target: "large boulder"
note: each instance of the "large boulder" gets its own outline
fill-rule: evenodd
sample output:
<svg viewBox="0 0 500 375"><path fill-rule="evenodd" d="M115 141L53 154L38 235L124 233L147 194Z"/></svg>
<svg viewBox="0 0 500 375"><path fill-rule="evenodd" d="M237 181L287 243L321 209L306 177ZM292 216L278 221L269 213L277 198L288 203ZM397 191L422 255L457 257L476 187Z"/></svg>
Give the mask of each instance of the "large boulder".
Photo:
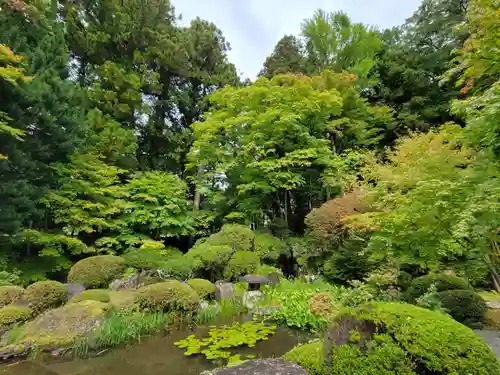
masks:
<svg viewBox="0 0 500 375"><path fill-rule="evenodd" d="M20 335L16 339L14 344L20 344L29 343L39 348L46 350L51 350L71 346L78 337L82 337L88 335L94 328L100 324L108 307L108 304L96 301L88 300L76 303L71 303L59 308L46 311L34 320L26 324L25 328Z"/></svg>
<svg viewBox="0 0 500 375"><path fill-rule="evenodd" d="M242 364L236 366L213 370L214 371L206 371L199 375L310 375L307 371L298 365L283 359L263 359L261 360L249 360Z"/></svg>
<svg viewBox="0 0 500 375"><path fill-rule="evenodd" d="M67 283L63 285L66 287L67 291L67 296L68 300L69 300L85 291L86 289L84 285L79 283Z"/></svg>

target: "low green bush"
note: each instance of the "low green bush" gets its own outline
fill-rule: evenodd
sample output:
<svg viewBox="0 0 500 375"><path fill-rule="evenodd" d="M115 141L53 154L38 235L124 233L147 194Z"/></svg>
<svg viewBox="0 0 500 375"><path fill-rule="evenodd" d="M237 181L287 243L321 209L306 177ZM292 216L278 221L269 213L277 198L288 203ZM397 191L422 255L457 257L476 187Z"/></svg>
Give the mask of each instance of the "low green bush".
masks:
<svg viewBox="0 0 500 375"><path fill-rule="evenodd" d="M228 278L237 278L245 275L254 273L258 268L260 264L260 259L258 254L254 252L250 251L238 251L232 255L229 261L224 274Z"/></svg>
<svg viewBox="0 0 500 375"><path fill-rule="evenodd" d="M453 320L449 316L412 305L399 303L376 302L354 309L345 310L337 319L355 320L373 324L376 332L363 344L357 341L356 334L349 344L338 346L332 345L328 338L332 337L329 332L325 337L324 351L327 361L331 358L332 362L328 364L328 375L369 375L404 374L408 375L425 374L463 374L500 375L500 367L495 355L487 344L469 328Z"/></svg>
<svg viewBox="0 0 500 375"><path fill-rule="evenodd" d="M308 371L310 375L327 375L326 368L324 365L323 350L323 341L316 341L310 343L299 345L295 347L285 354L283 357L284 358L299 365Z"/></svg>
<svg viewBox="0 0 500 375"><path fill-rule="evenodd" d="M197 292L200 298L205 299L211 299L214 297L216 289L215 285L211 282L207 280L203 279L191 279L187 281L187 284Z"/></svg>
<svg viewBox="0 0 500 375"><path fill-rule="evenodd" d="M438 293L438 296L441 302L442 307L447 310L450 315L456 320L467 325L473 325L476 323L484 322L488 308L483 298L478 294L472 290L450 290Z"/></svg>
<svg viewBox="0 0 500 375"><path fill-rule="evenodd" d="M21 287L13 285L6 285L4 286L0 286L0 307L2 307L21 299L24 293L24 289Z"/></svg>
<svg viewBox="0 0 500 375"><path fill-rule="evenodd" d="M194 259L186 255L179 254L175 254L167 258L161 267L161 268L169 278L180 280L185 280L191 278L193 275L196 267L196 263Z"/></svg>
<svg viewBox="0 0 500 375"><path fill-rule="evenodd" d="M110 282L121 277L126 267L125 260L121 257L110 255L101 255L86 258L75 263L68 274L68 281L72 283L80 283L84 285L88 288L92 288L107 287Z"/></svg>
<svg viewBox="0 0 500 375"><path fill-rule="evenodd" d="M411 303L414 303L416 299L426 293L433 283L436 287L437 292L440 292L450 290L462 290L471 289L471 287L467 280L456 276L440 274L433 274L419 277L413 280L405 293L406 300Z"/></svg>
<svg viewBox="0 0 500 375"><path fill-rule="evenodd" d="M89 289L91 290L86 290L81 293L78 295L73 297L70 301L72 303L76 303L85 300L92 300L101 302L106 303L110 302L110 298L109 294L107 290L97 289Z"/></svg>
<svg viewBox="0 0 500 375"><path fill-rule="evenodd" d="M212 244L206 239L201 239L186 253L185 257L192 260L192 262L195 272L199 276L212 280L216 280L221 278L225 267L231 257L233 250L230 246L224 245L216 245Z"/></svg>
<svg viewBox="0 0 500 375"><path fill-rule="evenodd" d="M9 326L15 323L23 322L29 320L32 315L31 309L25 306L9 305L0 308L0 326Z"/></svg>
<svg viewBox="0 0 500 375"><path fill-rule="evenodd" d="M57 307L65 302L67 299L68 292L65 286L60 282L49 280L41 281L30 285L26 290L24 296L29 303L31 308L36 314L48 309Z"/></svg>
<svg viewBox="0 0 500 375"><path fill-rule="evenodd" d="M150 285L139 289L137 298L137 302L140 308L152 311L174 312L178 312L190 314L195 312L199 308L200 302L198 294L190 286L174 280L164 282Z"/></svg>

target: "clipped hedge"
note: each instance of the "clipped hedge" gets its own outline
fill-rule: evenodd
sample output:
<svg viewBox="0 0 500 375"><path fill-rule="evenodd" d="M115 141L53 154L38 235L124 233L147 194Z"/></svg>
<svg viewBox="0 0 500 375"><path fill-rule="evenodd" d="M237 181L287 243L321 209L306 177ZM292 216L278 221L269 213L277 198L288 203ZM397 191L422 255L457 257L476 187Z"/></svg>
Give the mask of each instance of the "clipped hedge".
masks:
<svg viewBox="0 0 500 375"><path fill-rule="evenodd" d="M13 285L6 285L4 286L0 286L0 307L2 307L21 299L24 294L25 290L21 287Z"/></svg>
<svg viewBox="0 0 500 375"><path fill-rule="evenodd" d="M31 309L25 306L9 305L0 308L0 326L9 326L15 323L23 322L29 320L32 315Z"/></svg>
<svg viewBox="0 0 500 375"><path fill-rule="evenodd" d="M325 358L333 357L330 374L361 375L396 374L463 374L500 375L500 367L495 355L487 344L469 328L440 313L407 304L378 302L344 312L336 321L339 322L343 319L362 321L375 325L377 331L365 345L358 345L354 337L351 344L336 346L325 338L324 348Z"/></svg>
<svg viewBox="0 0 500 375"><path fill-rule="evenodd" d="M60 282L49 280L41 281L30 285L26 290L24 296L29 303L34 312L39 313L45 310L59 306L67 300L68 292L65 286Z"/></svg>
<svg viewBox="0 0 500 375"><path fill-rule="evenodd" d="M75 263L68 274L68 281L72 283L80 283L84 285L88 288L92 288L107 287L109 283L115 279L120 278L126 268L126 264L124 259L120 257L111 255L101 255L86 258Z"/></svg>
<svg viewBox="0 0 500 375"><path fill-rule="evenodd" d="M208 280L204 279L191 279L187 281L187 284L198 293L199 297L203 299L212 299L215 294L216 288L214 284Z"/></svg>
<svg viewBox="0 0 500 375"><path fill-rule="evenodd" d="M485 321L488 308L483 298L478 294L472 290L449 290L438 293L438 297L440 300L442 305L455 320L468 325L473 325L476 323L481 323Z"/></svg>
<svg viewBox="0 0 500 375"><path fill-rule="evenodd" d="M196 267L196 261L192 258L186 255L176 254L171 256L163 263L162 268L168 276L168 277L181 280L185 280L190 278L193 274Z"/></svg>
<svg viewBox="0 0 500 375"><path fill-rule="evenodd" d="M456 276L440 274L435 274L431 275L427 275L419 277L413 280L405 293L406 298L408 302L412 303L416 301L416 299L426 293L433 284L436 286L436 290L439 292L450 290L464 290L471 289L471 287L467 280Z"/></svg>
<svg viewBox="0 0 500 375"><path fill-rule="evenodd" d="M200 299L197 293L188 285L175 280L171 280L164 282L150 285L139 289L136 301L141 308L153 311L177 312L186 313L193 313L199 309Z"/></svg>
<svg viewBox="0 0 500 375"><path fill-rule="evenodd" d="M81 293L78 295L73 297L70 301L71 303L75 303L86 300L90 300L97 301L105 303L108 303L110 300L110 296L107 290L97 289L89 289L91 290L86 290Z"/></svg>
<svg viewBox="0 0 500 375"><path fill-rule="evenodd" d="M322 375L326 374L326 367L324 366L323 351L323 341L316 341L310 343L299 345L295 347L285 354L283 357L284 358L301 366L307 370L310 375Z"/></svg>
<svg viewBox="0 0 500 375"><path fill-rule="evenodd" d="M225 271L225 276L228 278L235 278L249 274L253 274L258 268L260 264L260 259L258 254L254 252L250 251L238 251L233 254L229 261Z"/></svg>

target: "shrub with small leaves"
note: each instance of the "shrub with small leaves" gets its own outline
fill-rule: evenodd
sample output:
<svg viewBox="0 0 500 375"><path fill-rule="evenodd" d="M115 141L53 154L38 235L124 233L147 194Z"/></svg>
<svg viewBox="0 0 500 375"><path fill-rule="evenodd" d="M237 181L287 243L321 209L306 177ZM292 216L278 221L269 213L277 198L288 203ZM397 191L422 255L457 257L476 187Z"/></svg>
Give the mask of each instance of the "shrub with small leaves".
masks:
<svg viewBox="0 0 500 375"><path fill-rule="evenodd" d="M2 307L14 302L18 301L22 297L24 293L24 289L21 287L13 285L6 285L4 286L0 286L0 307Z"/></svg>
<svg viewBox="0 0 500 375"><path fill-rule="evenodd" d="M105 303L107 303L110 301L110 297L108 292L107 290L97 289L89 289L91 290L86 290L81 293L78 295L73 297L70 301L71 303L75 303L86 300L90 300L97 301Z"/></svg>
<svg viewBox="0 0 500 375"><path fill-rule="evenodd" d="M437 294L443 308L447 310L450 315L456 320L467 325L475 325L473 324L484 322L488 308L485 302L481 296L472 290L450 290L448 291L444 291Z"/></svg>
<svg viewBox="0 0 500 375"><path fill-rule="evenodd" d="M32 315L31 309L25 306L9 305L0 308L0 326L9 326L15 323L23 322L29 320Z"/></svg>
<svg viewBox="0 0 500 375"><path fill-rule="evenodd" d="M155 311L193 313L199 309L200 299L197 293L188 285L175 280L171 280L164 282L150 285L139 289L137 298L136 300L140 308Z"/></svg>
<svg viewBox="0 0 500 375"><path fill-rule="evenodd" d="M68 274L68 281L72 283L80 283L84 285L88 288L92 288L107 287L110 282L115 279L120 278L126 266L124 259L120 257L111 255L101 255L86 258L75 263Z"/></svg>
<svg viewBox="0 0 500 375"><path fill-rule="evenodd" d="M327 375L327 369L324 364L323 353L323 341L316 341L310 343L299 345L295 347L285 354L282 357L301 366L308 371L309 375Z"/></svg>
<svg viewBox="0 0 500 375"><path fill-rule="evenodd" d="M208 280L204 279L191 279L187 281L187 284L197 292L200 298L205 299L212 299L215 294L216 288L214 284Z"/></svg>
<svg viewBox="0 0 500 375"><path fill-rule="evenodd" d="M176 279L180 280L184 280L188 279L193 276L196 266L196 262L193 258L186 255L178 254L174 254L176 255L169 256L162 265L161 268L164 272L168 278Z"/></svg>
<svg viewBox="0 0 500 375"><path fill-rule="evenodd" d="M309 309L313 315L324 318L331 318L335 315L338 310L338 308L335 304L330 294L325 292L320 292L312 295L309 299Z"/></svg>
<svg viewBox="0 0 500 375"><path fill-rule="evenodd" d="M59 306L67 300L68 291L62 283L50 280L35 282L34 284L29 285L25 292L25 297L34 312L39 313L45 310Z"/></svg>
<svg viewBox="0 0 500 375"><path fill-rule="evenodd" d="M251 251L239 251L234 253L229 261L225 271L225 276L228 278L236 278L241 276L254 273L258 268L260 264L260 259L258 254Z"/></svg>
<svg viewBox="0 0 500 375"><path fill-rule="evenodd" d="M433 284L435 285L438 292L449 290L462 290L471 289L471 287L467 280L456 276L440 274L433 274L419 277L413 280L405 293L407 301L413 303L419 297L426 293Z"/></svg>

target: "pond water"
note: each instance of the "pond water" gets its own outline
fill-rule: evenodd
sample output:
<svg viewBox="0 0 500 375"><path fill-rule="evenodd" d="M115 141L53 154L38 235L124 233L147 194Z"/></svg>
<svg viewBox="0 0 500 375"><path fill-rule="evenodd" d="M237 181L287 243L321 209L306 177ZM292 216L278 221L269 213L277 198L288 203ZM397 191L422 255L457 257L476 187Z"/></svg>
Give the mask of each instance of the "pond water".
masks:
<svg viewBox="0 0 500 375"><path fill-rule="evenodd" d="M194 331L182 330L184 331L173 331L163 336L158 335L147 338L140 343L127 347L113 349L108 351L104 354L93 358L68 361L47 360L43 363L28 360L23 362L11 364L0 368L0 374L5 375L136 375L140 374L157 375L196 375L205 370L218 367L200 355L186 357L183 350L174 346L174 342L184 338ZM251 354L259 358L279 357L289 350L298 343L307 341L312 338L310 334L279 327L274 335L270 336L267 341L261 341L253 348L239 348L236 352L246 355ZM193 333L204 335L208 330L208 326L200 326Z"/></svg>

